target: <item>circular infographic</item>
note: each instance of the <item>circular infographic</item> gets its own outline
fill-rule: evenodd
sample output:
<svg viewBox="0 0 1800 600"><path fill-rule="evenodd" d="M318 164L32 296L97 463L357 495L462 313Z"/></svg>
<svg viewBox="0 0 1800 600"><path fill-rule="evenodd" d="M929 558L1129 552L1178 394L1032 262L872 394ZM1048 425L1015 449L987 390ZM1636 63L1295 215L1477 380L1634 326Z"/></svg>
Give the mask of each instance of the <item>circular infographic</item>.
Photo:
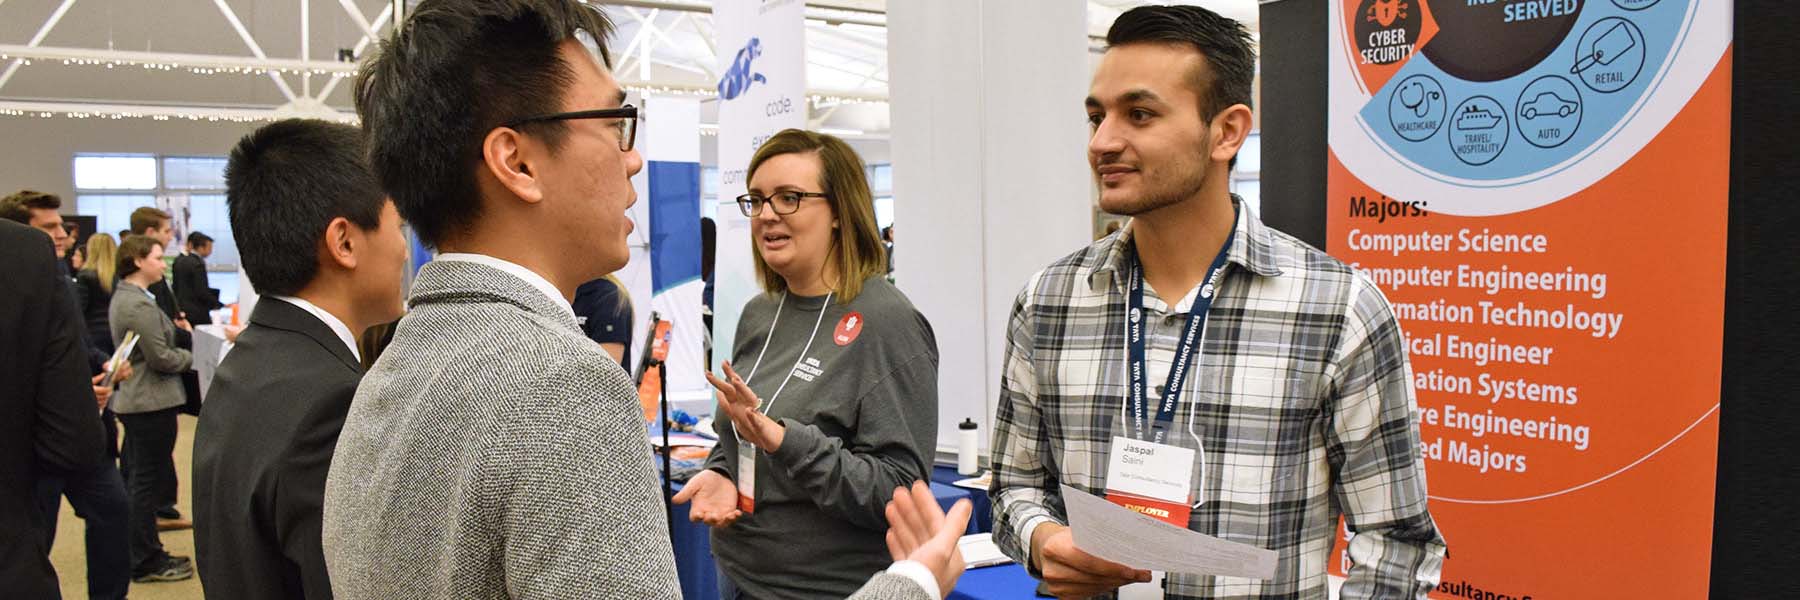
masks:
<svg viewBox="0 0 1800 600"><path fill-rule="evenodd" d="M1574 84L1561 76L1547 75L1535 80L1527 86L1518 98L1514 111L1518 132L1525 141L1541 148L1556 148L1571 139L1580 125L1582 114L1581 94Z"/></svg>
<svg viewBox="0 0 1800 600"><path fill-rule="evenodd" d="M1679 49L1695 0L1549 0L1501 2L1406 0L1363 0L1350 18L1356 37L1351 40L1357 72L1363 79L1370 99L1356 114L1364 123L1362 131L1408 167L1431 178L1462 185L1512 185L1544 177L1586 156L1627 123L1655 88L1656 79ZM1410 44L1397 51L1388 46L1403 40Z"/></svg>
<svg viewBox="0 0 1800 600"><path fill-rule="evenodd" d="M1441 128L1447 111L1447 97L1442 86L1434 79L1426 75L1414 75L1390 87L1389 120L1397 136L1409 141L1420 142L1430 138Z"/></svg>

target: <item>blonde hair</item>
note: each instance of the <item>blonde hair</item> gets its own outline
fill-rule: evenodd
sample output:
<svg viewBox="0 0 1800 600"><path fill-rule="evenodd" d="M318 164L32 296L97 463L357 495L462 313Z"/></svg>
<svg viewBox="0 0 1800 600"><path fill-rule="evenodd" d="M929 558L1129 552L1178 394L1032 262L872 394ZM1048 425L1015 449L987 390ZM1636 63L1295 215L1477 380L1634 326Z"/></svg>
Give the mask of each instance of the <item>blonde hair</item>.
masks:
<svg viewBox="0 0 1800 600"><path fill-rule="evenodd" d="M629 290L615 274L609 273L602 278L611 282L618 289L618 305L614 307L617 312L626 314L631 320L635 321L635 311L632 306Z"/></svg>
<svg viewBox="0 0 1800 600"><path fill-rule="evenodd" d="M833 292L839 302L849 302L859 295L864 279L886 273L886 251L879 234L874 214L873 199L861 159L847 143L834 136L796 129L786 129L774 135L759 148L751 160L745 180L752 178L759 167L769 159L779 155L811 153L818 157L822 165L820 183L839 225L833 232L831 252L839 258ZM762 259L759 247L752 241L753 258L759 281L767 293L786 292L788 283Z"/></svg>
<svg viewBox="0 0 1800 600"><path fill-rule="evenodd" d="M103 290L108 293L112 293L115 274L117 270L117 245L113 238L110 234L102 232L91 235L85 244L86 256L85 270L94 272Z"/></svg>

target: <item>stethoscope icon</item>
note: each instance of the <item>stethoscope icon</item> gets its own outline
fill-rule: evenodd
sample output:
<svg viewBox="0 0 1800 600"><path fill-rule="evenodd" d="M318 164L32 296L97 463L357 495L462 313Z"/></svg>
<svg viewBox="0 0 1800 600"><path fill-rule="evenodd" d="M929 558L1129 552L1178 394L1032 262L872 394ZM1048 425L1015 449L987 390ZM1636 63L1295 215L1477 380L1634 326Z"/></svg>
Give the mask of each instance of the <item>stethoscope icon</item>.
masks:
<svg viewBox="0 0 1800 600"><path fill-rule="evenodd" d="M1426 92L1423 84L1418 81L1411 81L1402 86L1399 92L1399 99L1402 106L1413 111L1416 117L1423 118L1430 111L1432 106L1428 101L1435 102L1441 100L1442 95L1439 91Z"/></svg>

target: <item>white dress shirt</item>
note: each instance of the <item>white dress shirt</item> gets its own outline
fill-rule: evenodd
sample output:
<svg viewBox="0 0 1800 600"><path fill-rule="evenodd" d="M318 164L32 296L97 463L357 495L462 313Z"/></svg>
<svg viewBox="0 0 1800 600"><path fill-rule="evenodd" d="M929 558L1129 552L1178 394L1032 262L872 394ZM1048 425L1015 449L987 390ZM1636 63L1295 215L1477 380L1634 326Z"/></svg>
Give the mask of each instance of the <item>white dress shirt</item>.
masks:
<svg viewBox="0 0 1800 600"><path fill-rule="evenodd" d="M560 290L542 276L531 270L515 263L487 255L470 253L445 253L437 256L435 260L444 261L459 261L485 265L510 274L524 281L540 291L550 300L552 304L559 307L574 319L575 314L568 298L564 297Z"/></svg>
<svg viewBox="0 0 1800 600"><path fill-rule="evenodd" d="M357 361L362 361L355 337L347 325L330 313L308 301L297 297L278 295L269 295L266 297L278 299L296 306L318 318L332 330L348 348Z"/></svg>

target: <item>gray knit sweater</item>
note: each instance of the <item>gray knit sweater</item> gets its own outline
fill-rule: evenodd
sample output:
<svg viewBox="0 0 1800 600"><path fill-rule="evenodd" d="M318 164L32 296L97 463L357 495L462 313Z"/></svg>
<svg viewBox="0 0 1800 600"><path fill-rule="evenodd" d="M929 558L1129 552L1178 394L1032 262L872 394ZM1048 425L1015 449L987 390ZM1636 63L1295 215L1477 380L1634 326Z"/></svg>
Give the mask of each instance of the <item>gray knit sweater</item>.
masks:
<svg viewBox="0 0 1800 600"><path fill-rule="evenodd" d="M409 299L410 313L400 322L391 344L362 381L340 437L327 482L323 524L323 544L335 595L344 599L470 598L623 599L678 598L680 592L641 414L628 376L581 332L571 314L522 279L482 264L436 261L420 269ZM858 594L859 598L925 598L924 591L900 576L883 574Z"/></svg>

